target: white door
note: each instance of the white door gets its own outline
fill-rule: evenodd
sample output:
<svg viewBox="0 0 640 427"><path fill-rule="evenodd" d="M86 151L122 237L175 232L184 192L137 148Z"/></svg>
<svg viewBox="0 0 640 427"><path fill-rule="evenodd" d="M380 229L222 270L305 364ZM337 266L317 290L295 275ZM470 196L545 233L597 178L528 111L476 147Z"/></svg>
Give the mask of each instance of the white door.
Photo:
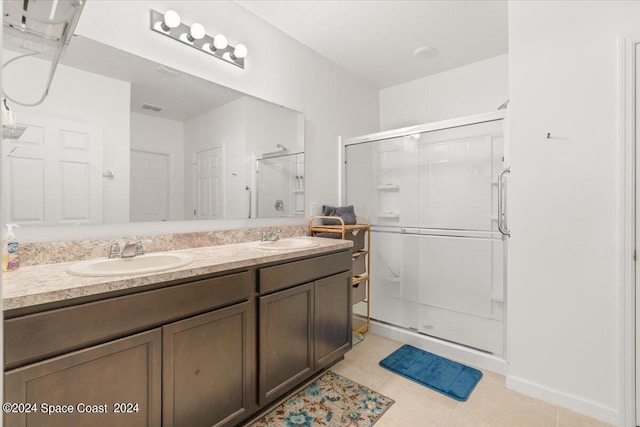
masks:
<svg viewBox="0 0 640 427"><path fill-rule="evenodd" d="M194 165L195 169L194 179L195 179L194 187L195 191L194 198L194 219L214 219L221 218L222 188L223 167L222 166L222 147L217 147L196 152Z"/></svg>
<svg viewBox="0 0 640 427"><path fill-rule="evenodd" d="M161 221L169 219L169 188L168 184L169 168L169 154L156 153L131 149L130 196L130 221Z"/></svg>
<svg viewBox="0 0 640 427"><path fill-rule="evenodd" d="M40 225L49 225L87 223L102 223L102 150L101 129L92 124L20 113L18 118L20 124L28 127L19 140L4 140L4 153L8 153L3 160L3 180L6 184L3 189L7 192L7 202L3 210L8 223Z"/></svg>

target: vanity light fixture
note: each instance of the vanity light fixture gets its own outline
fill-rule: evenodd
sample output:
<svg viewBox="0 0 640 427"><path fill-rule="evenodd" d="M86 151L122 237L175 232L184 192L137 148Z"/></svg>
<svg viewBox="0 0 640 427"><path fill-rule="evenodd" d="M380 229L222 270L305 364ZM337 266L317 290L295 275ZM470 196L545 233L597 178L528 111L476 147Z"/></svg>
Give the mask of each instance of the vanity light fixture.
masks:
<svg viewBox="0 0 640 427"><path fill-rule="evenodd" d="M178 13L172 10L168 10L163 16L163 20L154 24L154 29L158 30L162 30L164 33L169 32L173 28L177 28L180 24L180 17Z"/></svg>
<svg viewBox="0 0 640 427"><path fill-rule="evenodd" d="M186 43L193 44L196 40L200 40L206 35L204 27L200 23L195 23L191 25L188 33L184 33L180 35L180 40Z"/></svg>
<svg viewBox="0 0 640 427"><path fill-rule="evenodd" d="M244 69L244 60L248 52L247 47L241 43L235 46L230 46L227 39L224 35L220 34L213 36L207 35L204 27L198 23L194 23L190 26L182 23L179 14L172 10L162 13L151 9L151 29L154 31L193 47L201 51L233 64Z"/></svg>

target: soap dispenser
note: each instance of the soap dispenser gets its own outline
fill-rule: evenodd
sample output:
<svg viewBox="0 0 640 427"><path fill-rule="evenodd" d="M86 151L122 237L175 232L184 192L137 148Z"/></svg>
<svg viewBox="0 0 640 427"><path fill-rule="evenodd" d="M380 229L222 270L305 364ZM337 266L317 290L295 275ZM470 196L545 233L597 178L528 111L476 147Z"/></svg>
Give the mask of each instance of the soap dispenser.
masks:
<svg viewBox="0 0 640 427"><path fill-rule="evenodd" d="M7 104L7 100L5 96L3 96L0 103L0 112L1 110L0 120L4 126L9 127L15 127L16 123L15 122L15 115Z"/></svg>
<svg viewBox="0 0 640 427"><path fill-rule="evenodd" d="M8 230L5 234L2 241L2 271L9 271L19 269L19 259L18 254L19 248L19 244L13 231L13 227L20 227L15 224L7 224L6 226Z"/></svg>

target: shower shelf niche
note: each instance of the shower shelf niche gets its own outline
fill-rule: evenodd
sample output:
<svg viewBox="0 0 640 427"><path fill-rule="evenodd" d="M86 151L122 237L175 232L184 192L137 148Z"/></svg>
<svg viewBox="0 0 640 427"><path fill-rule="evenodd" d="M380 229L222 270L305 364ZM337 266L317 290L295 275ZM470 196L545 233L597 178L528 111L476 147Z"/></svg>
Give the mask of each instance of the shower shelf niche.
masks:
<svg viewBox="0 0 640 427"><path fill-rule="evenodd" d="M385 212L381 213L378 213L377 216L378 218L387 219L398 219L400 218L400 214L399 213L391 212Z"/></svg>
<svg viewBox="0 0 640 427"><path fill-rule="evenodd" d="M383 184L377 186L378 191L399 191L400 187L400 185L398 184Z"/></svg>

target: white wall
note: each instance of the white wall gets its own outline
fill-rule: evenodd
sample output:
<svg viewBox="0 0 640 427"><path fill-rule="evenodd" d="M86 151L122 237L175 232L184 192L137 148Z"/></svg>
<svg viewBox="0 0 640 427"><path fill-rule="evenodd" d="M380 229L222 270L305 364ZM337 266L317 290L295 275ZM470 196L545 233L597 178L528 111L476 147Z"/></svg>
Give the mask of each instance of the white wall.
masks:
<svg viewBox="0 0 640 427"><path fill-rule="evenodd" d="M304 140L298 141L298 113L255 98L247 97L246 102L246 107L247 121L245 124L247 134L246 147L247 153L254 154L259 157L266 152L280 151L276 144L281 144L288 148L291 152L304 151Z"/></svg>
<svg viewBox="0 0 640 427"><path fill-rule="evenodd" d="M338 202L337 184L338 174L337 139L339 135L353 136L378 131L378 90L352 76L324 58L232 2L210 2L188 1L175 2L153 1L118 2L94 0L86 4L76 32L81 35L209 80L304 113L305 117L305 144L307 205L312 201L332 204ZM202 53L149 30L149 12L151 8L163 11L176 8L185 23L201 22L209 33L225 33L232 44L242 43L248 46L249 52L244 70Z"/></svg>
<svg viewBox="0 0 640 427"><path fill-rule="evenodd" d="M184 126L183 122L154 117L144 114L131 112L130 121L131 149L169 155L169 204L170 210L169 215L171 220L180 220L184 219L185 210L184 205L185 166L184 155Z"/></svg>
<svg viewBox="0 0 640 427"><path fill-rule="evenodd" d="M61 118L94 124L102 130L103 160L104 169L114 170L115 180L103 180L103 223L129 222L129 137L130 83L124 82L90 73L59 64L47 98L41 105L33 107L24 107L8 101L18 118L21 112L55 118ZM26 103L36 101L41 95L46 85L50 62L34 58L26 57L13 62L3 70L5 90L13 98ZM4 60L16 54L2 50Z"/></svg>
<svg viewBox="0 0 640 427"><path fill-rule="evenodd" d="M614 423L620 410L619 344L618 299L620 285L618 271L618 212L620 197L617 179L619 142L617 114L621 100L618 95L618 59L619 37L639 31L640 2L586 1L518 1L509 3L509 88L510 160L512 171L510 178L510 216L512 235L509 251L508 340L510 365L507 386Z"/></svg>
<svg viewBox="0 0 640 427"><path fill-rule="evenodd" d="M380 90L380 130L387 130L487 112L495 110L508 99L508 55L504 54L478 62Z"/></svg>

